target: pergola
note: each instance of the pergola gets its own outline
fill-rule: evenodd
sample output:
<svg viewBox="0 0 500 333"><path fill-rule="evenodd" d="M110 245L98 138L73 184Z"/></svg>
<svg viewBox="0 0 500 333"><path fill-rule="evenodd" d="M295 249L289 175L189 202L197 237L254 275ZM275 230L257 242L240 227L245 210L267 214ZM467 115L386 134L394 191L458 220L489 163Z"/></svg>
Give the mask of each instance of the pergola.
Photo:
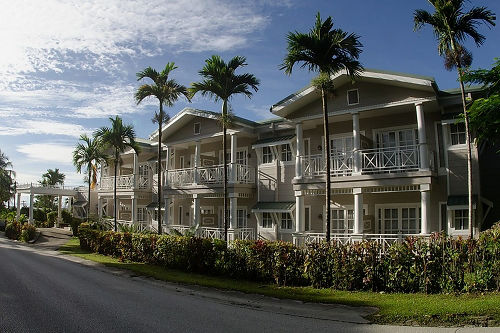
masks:
<svg viewBox="0 0 500 333"><path fill-rule="evenodd" d="M29 223L32 224L34 223L33 215L33 211L34 195L43 195L58 196L58 225L61 221L62 199L63 196L72 197L76 197L78 192L78 188L72 187L66 187L63 185L43 185L30 183L28 184L18 185L16 189L17 198L17 202L20 203L20 199L21 194L30 194L29 215ZM20 204L17 204L17 220L20 216ZM70 208L71 206L71 200L70 202Z"/></svg>

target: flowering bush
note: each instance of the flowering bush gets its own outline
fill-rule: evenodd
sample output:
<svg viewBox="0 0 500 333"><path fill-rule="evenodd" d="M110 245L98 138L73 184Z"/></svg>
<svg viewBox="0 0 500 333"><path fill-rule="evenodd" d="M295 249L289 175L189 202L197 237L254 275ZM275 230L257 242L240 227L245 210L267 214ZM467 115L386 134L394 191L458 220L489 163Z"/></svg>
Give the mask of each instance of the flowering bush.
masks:
<svg viewBox="0 0 500 333"><path fill-rule="evenodd" d="M346 244L335 242L329 244L325 242L312 244L302 249L286 242L236 240L227 246L225 242L186 236L125 233L92 229L89 224L82 223L79 228L79 237L82 248L123 259L161 265L165 267L201 273L218 274L235 278L273 282L279 285L311 285L316 288L334 288L340 290L365 290L408 293L421 292L427 293L485 291L500 290L500 224L482 233L478 239L454 239L443 234L434 234L428 239L410 237L399 243L395 243L382 253L380 244L368 241Z"/></svg>

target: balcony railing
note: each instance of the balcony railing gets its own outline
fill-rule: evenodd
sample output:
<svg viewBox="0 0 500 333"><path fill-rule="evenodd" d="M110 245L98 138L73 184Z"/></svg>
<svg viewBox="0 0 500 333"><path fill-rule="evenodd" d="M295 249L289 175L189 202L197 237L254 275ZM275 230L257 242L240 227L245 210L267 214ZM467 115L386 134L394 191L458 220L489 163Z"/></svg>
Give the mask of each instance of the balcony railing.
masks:
<svg viewBox="0 0 500 333"><path fill-rule="evenodd" d="M172 186L182 186L194 184L202 184L204 185L223 184L224 165L215 165L213 166L207 166L192 168L168 170L165 174L165 184ZM238 164L229 164L227 168L228 172L227 176L228 182L232 182L240 184L253 184L255 180L255 169L246 165ZM233 179L233 172L235 172L235 176Z"/></svg>
<svg viewBox="0 0 500 333"><path fill-rule="evenodd" d="M415 144L410 146L405 146L385 148L365 149L359 151L359 164L361 174L369 174L391 172L402 172L415 171L419 170L420 162L419 149ZM355 163L355 151L347 151L345 152L337 152L331 155L330 164L330 172L331 176L348 176L353 174ZM325 160L322 155L308 155L301 158L303 176L318 176L326 174L326 165Z"/></svg>
<svg viewBox="0 0 500 333"><path fill-rule="evenodd" d="M138 175L135 178L133 174L125 175L117 176L116 181L116 186L117 190L128 190L136 188L137 189L147 189L151 188L151 182L149 176L143 175ZM100 187L101 190L112 190L114 185L114 176L109 176L101 178Z"/></svg>
<svg viewBox="0 0 500 333"><path fill-rule="evenodd" d="M241 227L243 228L228 229L228 239L231 240L239 239L244 240L255 240L255 231L253 228ZM196 236L203 238L216 239L224 239L224 228L208 227L201 227L196 230ZM179 225L171 225L167 227L170 229L174 229L182 233L184 233L192 228L191 226Z"/></svg>

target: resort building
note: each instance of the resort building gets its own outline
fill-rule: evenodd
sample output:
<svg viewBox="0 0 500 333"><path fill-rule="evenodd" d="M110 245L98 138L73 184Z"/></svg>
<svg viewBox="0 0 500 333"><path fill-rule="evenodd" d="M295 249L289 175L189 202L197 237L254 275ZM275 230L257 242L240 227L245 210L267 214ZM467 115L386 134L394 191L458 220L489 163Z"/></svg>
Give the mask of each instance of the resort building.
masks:
<svg viewBox="0 0 500 333"><path fill-rule="evenodd" d="M235 116L227 134L229 239L278 239L302 244L323 239L326 233L325 177L331 177L332 185L330 209L332 238L340 240L374 239L384 242L402 238L407 235L425 235L437 231L445 231L453 235L468 235L472 226L476 232L492 214L494 198L482 195L480 175L499 165L497 156L472 146L474 221L467 221L467 165L464 124L458 119L462 108L460 91L440 91L434 78L373 70L366 70L354 83L344 73L334 77L335 93L328 98L331 170L327 171L325 163L321 95L314 87L307 87L273 105L270 110L275 119L259 123ZM223 162L222 133L216 112L184 108L164 126L162 137L164 154L161 167L157 165L157 131L146 140L140 140L141 151L138 156L132 151L125 152L118 170L117 189L119 222L158 230L157 215L163 213L162 228L184 230L197 225L200 236L223 239ZM97 200L99 215L110 217L113 213L113 165L102 167ZM158 212L156 185L159 176L164 184L161 212ZM482 94L479 89L468 89L468 98L474 99ZM488 165L481 164L484 157Z"/></svg>

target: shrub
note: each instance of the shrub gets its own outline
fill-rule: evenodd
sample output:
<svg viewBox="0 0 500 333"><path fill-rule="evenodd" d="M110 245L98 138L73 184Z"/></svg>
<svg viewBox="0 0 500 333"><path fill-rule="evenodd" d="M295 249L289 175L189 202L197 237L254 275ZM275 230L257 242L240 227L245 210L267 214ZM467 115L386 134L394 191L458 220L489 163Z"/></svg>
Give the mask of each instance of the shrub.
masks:
<svg viewBox="0 0 500 333"><path fill-rule="evenodd" d="M16 240L19 239L21 231L21 226L19 223L15 222L10 222L9 224L8 222L5 228L5 234L8 238Z"/></svg>
<svg viewBox="0 0 500 333"><path fill-rule="evenodd" d="M28 223L24 223L22 227L19 239L20 240L24 242L28 242L34 239L36 234L36 228L35 226Z"/></svg>
<svg viewBox="0 0 500 333"><path fill-rule="evenodd" d="M61 213L62 221L64 224L71 225L72 221L72 215L69 211L65 210L62 210Z"/></svg>
<svg viewBox="0 0 500 333"><path fill-rule="evenodd" d="M47 215L44 210L40 209L34 209L33 212L33 217L35 221L42 223L46 221L47 219Z"/></svg>
<svg viewBox="0 0 500 333"><path fill-rule="evenodd" d="M47 213L47 221L49 225L49 226L53 226L55 224L58 214L58 212L54 211L50 211L52 212Z"/></svg>
<svg viewBox="0 0 500 333"><path fill-rule="evenodd" d="M341 290L365 290L408 293L421 292L430 293L447 292L477 292L500 290L500 224L481 234L479 239L467 240L450 238L442 234L434 234L428 239L410 237L399 243L393 243L383 254L380 243L369 241L344 244L339 242L310 244L304 248L299 248L289 243L278 241L234 241L227 246L224 241L177 235L160 235L105 231L95 228L91 224L83 223L78 227L81 248L123 259L161 265L165 267L201 273L218 274L231 277L275 283L279 285L311 285L317 288L333 288Z"/></svg>
<svg viewBox="0 0 500 333"><path fill-rule="evenodd" d="M77 237L78 235L78 229L79 225L83 222L83 220L75 217L71 217L70 221L70 225L72 230L73 236Z"/></svg>

